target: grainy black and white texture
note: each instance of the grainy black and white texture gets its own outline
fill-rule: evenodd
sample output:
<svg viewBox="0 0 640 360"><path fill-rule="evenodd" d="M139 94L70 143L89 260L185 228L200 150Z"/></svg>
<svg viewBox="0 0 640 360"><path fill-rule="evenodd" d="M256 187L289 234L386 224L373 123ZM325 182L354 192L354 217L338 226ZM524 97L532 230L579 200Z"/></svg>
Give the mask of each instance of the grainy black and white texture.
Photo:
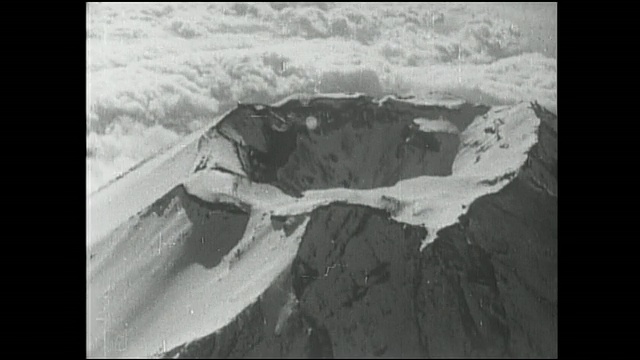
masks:
<svg viewBox="0 0 640 360"><path fill-rule="evenodd" d="M87 3L87 193L92 192L187 133L207 125L211 118L234 107L238 101L269 103L295 92L363 92L375 97L387 93L411 94L421 98L433 91L447 91L473 101L491 105L535 100L555 112L556 100L556 46L557 16L555 3L434 4L372 3L233 3L169 4L161 3L135 4Z"/></svg>
<svg viewBox="0 0 640 360"><path fill-rule="evenodd" d="M556 3L87 3L87 357L255 358L356 358L371 357L438 358L448 357L557 358L557 206Z"/></svg>

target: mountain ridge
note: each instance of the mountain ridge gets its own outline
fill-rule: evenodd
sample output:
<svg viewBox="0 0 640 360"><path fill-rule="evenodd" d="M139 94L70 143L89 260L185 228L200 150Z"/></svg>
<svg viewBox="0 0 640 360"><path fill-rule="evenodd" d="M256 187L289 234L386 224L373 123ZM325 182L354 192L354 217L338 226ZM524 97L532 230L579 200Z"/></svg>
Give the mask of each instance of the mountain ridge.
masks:
<svg viewBox="0 0 640 360"><path fill-rule="evenodd" d="M228 159L219 159L215 166L208 167L210 159L202 161L203 146L199 146L191 150L187 159L193 160L188 164L180 165L185 169L189 169L186 180L182 182L186 194L204 203L212 203L227 202L229 207L209 210L223 214L243 203L242 212L250 214L244 234L236 246L231 249L228 254L222 257L220 263L210 270L200 270L192 265L171 280L170 287L181 286L174 283L197 273L200 280L194 281L194 286L208 282L231 285L230 278L234 273L246 271L255 266L266 266L270 269L263 273L264 279L283 278L292 284L305 276L314 276L322 278L311 281L318 286L323 286L324 274L329 277L337 276L334 280L352 290L338 291L339 287L328 287L329 291L318 291L329 299L342 297L354 290L355 297L336 308L328 307L332 311L337 311L351 301L352 306L368 300L372 296L379 296L380 301L384 300L386 292L376 295L361 284L352 286L345 282L353 275L339 265L318 263L315 270L309 275L296 269L294 265L300 256L313 258L312 252L307 254L305 248L313 245L328 247L325 251L332 252L336 242L347 244L358 241L358 233L362 231L373 234L371 238L376 238L377 234L388 230L383 229L376 231L370 230L371 223L362 219L372 216L380 219L380 223L388 223L389 229L399 228L396 238L404 240L406 228L413 235L409 235L418 251L412 250L414 254L410 256L413 265L410 269L398 270L397 266L398 260L385 260L373 267L362 265L359 271L363 271L362 278L357 280L374 283L389 276L396 279L390 283L386 280L383 285L405 290L414 295L407 297L415 300L416 291L429 292L430 287L418 280L418 285L405 283L397 273L413 274L411 278L424 278L424 271L429 271L432 262L421 259L428 256L436 264L444 255L432 249L439 249L452 241L458 244L459 240L446 240L451 238L448 234L465 219L466 214L477 208L478 199L486 197L498 197L505 196L514 198L514 203L520 203L519 197L526 196L532 191L536 194L533 198L548 197L557 199L557 182L555 178L557 171L557 132L539 118L546 117L553 121L557 121L557 117L535 104L529 106L521 105L489 108L483 115L473 117L466 126L459 126L461 132L459 146L455 151L455 159L451 165L452 173L444 176L419 176L405 179L389 187L378 187L359 189L338 188L320 189L307 189L292 197L281 189L268 183L261 183L246 178L238 171L221 172L220 161L227 165L238 166ZM383 330L375 330L375 326L369 330L354 329L361 339L356 341L336 342L335 338L343 338L336 331L351 335L350 325L328 319L309 306L320 299L307 291L285 291L285 296L281 299L277 296L271 300L280 305L271 305L255 320L255 306L260 306L264 294L274 293L270 280L251 291L256 297L242 295L244 306L237 304L236 308L241 309L236 315L224 310L230 320L226 323L218 321L220 325L217 330L212 329L212 325L206 325L203 318L195 328L202 326L194 335L183 334L191 338L189 346L163 339L172 337L168 334L155 336L163 345L174 343L168 350L172 355L191 356L204 356L207 351L214 351L216 357L264 356L264 353L253 353L242 346L242 342L237 339L260 334L260 329L248 331L246 326L239 326L236 321L265 321L265 316L278 319L278 339L288 339L283 342L299 350L278 350L276 357L291 354L309 356L321 355L342 356L386 356L390 354L401 356L444 356L461 344L472 344L459 347L464 350L463 355L507 356L511 354L536 354L545 356L558 350L508 345L495 345L499 343L506 344L510 342L494 340L502 333L494 331L489 333L489 338L493 340L488 343L475 335L468 335L474 332L468 322L460 323L461 328L468 329L462 336L459 330L451 329L449 338L444 340L433 334L431 328L425 327L418 322L409 336L414 338L412 344L390 341L383 346L363 347L369 337L380 339L379 344L384 343L383 339L392 337L383 335ZM151 221L150 233L142 237L136 236L128 240L120 236L108 235L106 239L99 242L125 244L137 239L157 237L157 226L162 226L171 232L172 224L181 224L177 227L189 233L193 228L180 213L174 217L154 213L152 217L145 221ZM306 234L310 228L316 228L322 238L324 233L331 233L335 227L331 222L322 221L322 227L311 225L316 223L313 219L318 217L330 220L334 213L339 212L340 206L348 208L340 224L351 224L338 226L338 230L343 227L353 228L353 232L339 240L329 241L309 240L311 235ZM144 267L141 263L118 273L121 275L109 277L109 289L114 279L117 284L119 278L130 279ZM419 313L415 305L411 305L412 311L407 319L432 316L440 312L441 308L430 306L437 310ZM120 233L145 218L135 215L116 229L116 233ZM130 354L157 353L154 349L133 348L130 342L127 350ZM161 258L155 259L149 256L147 262L156 268L161 269L167 261ZM140 294L128 287L120 285L122 294L140 298ZM275 224L286 223L288 218L297 217L302 220L290 221L289 227ZM209 312L209 305L203 303L197 311ZM126 301L113 306L124 309L129 307ZM111 356L121 356L118 350L113 347L110 351ZM345 263L357 264L365 259L356 261L353 257ZM492 159L501 166L493 168L488 161ZM181 327L189 329L188 315ZM206 288L211 290L202 289L195 292L216 291L207 284ZM120 260L114 259L111 267L115 270ZM417 105L404 101L405 106L409 109ZM272 257L272 260L257 260L259 256ZM328 97L321 100L328 102L334 101L336 97ZM100 353L100 345L94 346L94 354ZM226 117L220 117L214 127L222 123ZM163 281L162 269L158 271L159 281ZM557 203L547 202L546 206L557 207ZM159 302L169 301L167 305L176 301L163 298ZM452 339L459 339L460 343L454 347ZM394 253L395 246L391 246L390 250L382 253ZM148 348L147 341L139 340L144 346ZM451 271L446 267L435 270L442 271ZM193 350L193 346L199 349L203 347L210 350ZM226 350L219 346L227 341L232 342L223 346ZM535 121L527 112L535 113ZM457 233L469 232L466 227ZM152 313L162 314L159 308ZM290 310L282 310L287 303ZM418 144L429 147L429 142ZM426 304L419 309L430 309ZM495 316L486 321L497 321ZM276 350L263 348L268 353ZM210 129L208 131L208 139L212 138ZM177 241L177 247L186 246ZM280 259L276 267L274 262L276 258ZM290 301L292 292L296 301ZM473 190L467 194L461 194L469 189ZM468 218L479 217L474 210L474 215ZM449 281L451 287L458 283ZM225 340L221 342L218 336L223 336ZM269 327L275 320L268 320ZM480 291L474 288L468 291L475 292ZM337 253L338 259L345 255ZM496 179L489 183L482 183L492 179ZM395 105L395 110L402 112L399 108ZM323 130L321 126L317 131L321 133ZM217 234L210 241L216 241ZM192 340L205 336L202 340ZM246 106L265 106L263 105L243 105ZM320 118L322 125L326 120ZM101 287L98 283L90 285ZM213 234L218 232L212 227ZM510 330L509 335L517 331ZM285 344L277 341L273 344L281 344ZM140 315L146 318L151 315ZM143 326L146 320L137 327ZM100 327L94 324L95 330ZM521 218L523 211L519 209ZM452 313L444 311L444 315ZM291 320L295 325L288 324ZM274 218L280 219L274 223ZM200 299L196 296L189 298ZM230 111L226 116L234 113ZM510 207L500 205L506 209ZM553 223L552 219L546 222ZM162 324L155 320L157 325ZM433 147L431 151L437 152ZM458 249L460 245L453 246Z"/></svg>

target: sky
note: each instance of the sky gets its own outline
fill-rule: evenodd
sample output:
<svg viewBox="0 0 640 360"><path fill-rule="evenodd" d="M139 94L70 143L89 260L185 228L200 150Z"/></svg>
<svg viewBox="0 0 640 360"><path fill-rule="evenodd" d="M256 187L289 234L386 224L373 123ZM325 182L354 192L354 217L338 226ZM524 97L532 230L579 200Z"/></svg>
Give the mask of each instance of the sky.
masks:
<svg viewBox="0 0 640 360"><path fill-rule="evenodd" d="M91 193L147 159L161 152L189 133L207 126L216 116L242 102L272 103L292 93L362 92L375 96L392 94L428 97L434 92L447 92L472 101L495 105L535 100L555 112L557 96L557 3L87 3L86 162L87 194Z"/></svg>

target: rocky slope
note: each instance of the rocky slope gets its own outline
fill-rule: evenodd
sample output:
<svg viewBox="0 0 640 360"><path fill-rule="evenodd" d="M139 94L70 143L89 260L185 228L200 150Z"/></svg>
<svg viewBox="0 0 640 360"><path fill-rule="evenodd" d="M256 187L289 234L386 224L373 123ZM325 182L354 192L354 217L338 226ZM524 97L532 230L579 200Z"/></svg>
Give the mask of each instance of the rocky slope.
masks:
<svg viewBox="0 0 640 360"><path fill-rule="evenodd" d="M437 239L422 252L417 251L425 229L395 222L383 210L344 204L333 204L314 211L286 282L277 283L231 324L215 334L169 352L166 356L203 357L535 357L553 358L557 356L557 197L539 184L555 189L556 181L536 174L537 163L546 163L556 168L555 151L540 143L530 152L529 163L511 183L497 193L477 199L458 223L439 231ZM295 307L286 321L288 332L277 334L275 311L283 311L287 294L295 295ZM556 134L543 124L540 137L556 138Z"/></svg>
<svg viewBox="0 0 640 360"><path fill-rule="evenodd" d="M98 255L90 261L90 287L97 290L100 277L112 293L111 302L97 301L93 308L113 309L109 326L94 325L93 356L108 356L215 357L557 357L557 117L534 103L494 109L462 103L433 105L394 98L378 101L362 96L291 98L274 106L242 105L230 112L200 138L191 177L159 201L146 207L91 248ZM119 350L94 334L102 330L116 333L129 330L129 341ZM158 233L173 241L175 249L149 255ZM115 271L132 250L139 249L135 264ZM118 278L149 287L143 292L118 282ZM184 305L192 309L183 313L176 309Z"/></svg>

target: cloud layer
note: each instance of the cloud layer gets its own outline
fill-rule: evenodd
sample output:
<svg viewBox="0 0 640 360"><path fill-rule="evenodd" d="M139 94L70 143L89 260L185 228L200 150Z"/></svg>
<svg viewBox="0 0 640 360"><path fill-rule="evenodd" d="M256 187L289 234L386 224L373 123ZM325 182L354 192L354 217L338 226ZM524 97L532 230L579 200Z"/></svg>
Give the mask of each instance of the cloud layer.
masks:
<svg viewBox="0 0 640 360"><path fill-rule="evenodd" d="M90 3L87 7L87 166L88 192L94 190L188 133L207 124L217 115L233 106L239 101L269 103L296 92L365 92L375 96L391 93L408 93L426 97L431 91L445 91L467 97L474 101L505 103L534 99L556 108L556 60L537 53L527 53L531 36L519 26L469 4L375 3L137 3Z"/></svg>

